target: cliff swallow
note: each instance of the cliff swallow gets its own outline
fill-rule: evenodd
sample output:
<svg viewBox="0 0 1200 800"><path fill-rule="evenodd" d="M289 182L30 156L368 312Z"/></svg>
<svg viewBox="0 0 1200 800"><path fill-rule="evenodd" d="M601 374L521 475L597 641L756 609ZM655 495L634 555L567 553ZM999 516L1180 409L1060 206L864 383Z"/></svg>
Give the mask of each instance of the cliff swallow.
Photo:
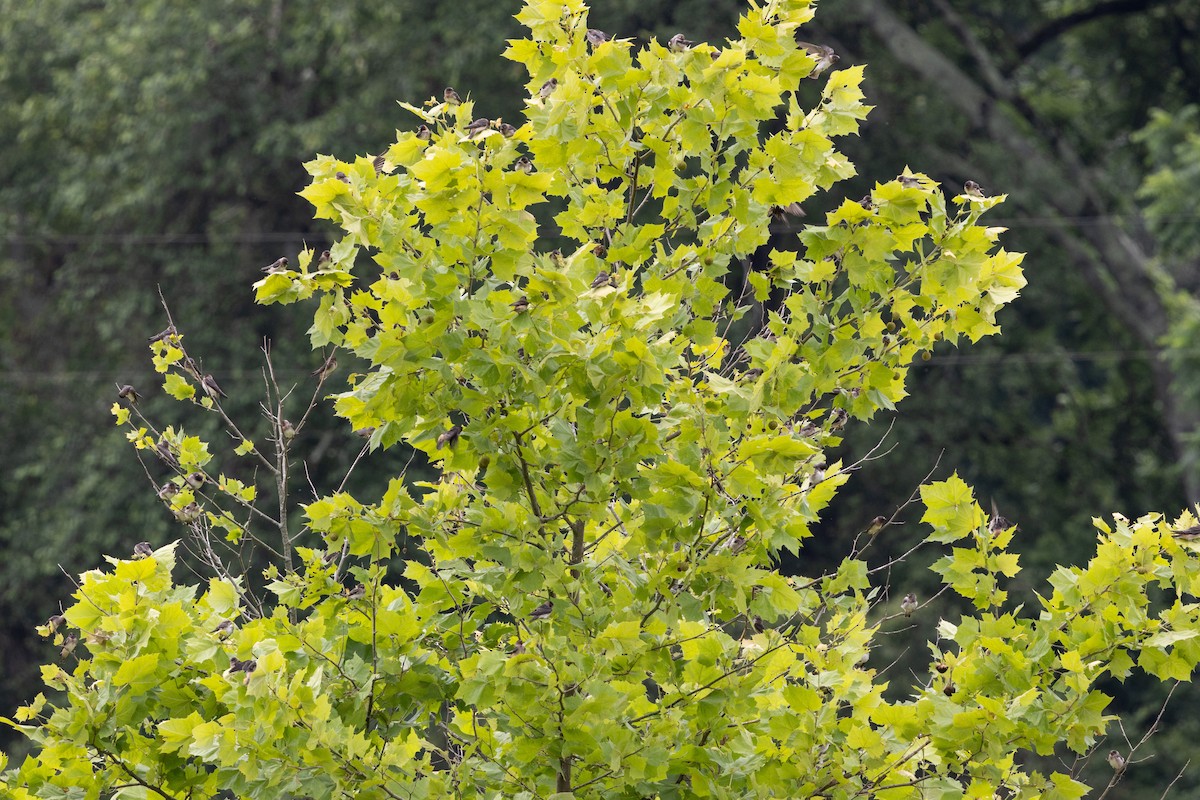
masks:
<svg viewBox="0 0 1200 800"><path fill-rule="evenodd" d="M531 621L541 620L551 616L553 609L553 603L551 600L547 600L534 609L530 614L528 619Z"/></svg>
<svg viewBox="0 0 1200 800"><path fill-rule="evenodd" d="M556 89L558 85L557 79L552 77L542 84L538 93L540 98L544 100L550 96Z"/></svg>
<svg viewBox="0 0 1200 800"><path fill-rule="evenodd" d="M128 402L132 405L136 404L140 398L140 394L135 389L132 385L127 384L119 387L118 392L118 397Z"/></svg>
<svg viewBox="0 0 1200 800"><path fill-rule="evenodd" d="M443 447L453 447L458 439L463 427L459 425L455 425L444 432L437 437L437 446L439 449Z"/></svg>
<svg viewBox="0 0 1200 800"><path fill-rule="evenodd" d="M76 647L78 642L78 635L72 632L67 634L64 638L64 642L61 649L60 654L62 658L65 658L72 654Z"/></svg>
<svg viewBox="0 0 1200 800"><path fill-rule="evenodd" d="M260 270L264 273L271 274L281 272L288 268L288 260L285 256L280 258Z"/></svg>
<svg viewBox="0 0 1200 800"><path fill-rule="evenodd" d="M461 99L458 93L451 87L445 87L443 94L443 98L444 102L453 105L461 104Z"/></svg>
<svg viewBox="0 0 1200 800"><path fill-rule="evenodd" d="M375 172L377 176L383 173L386 165L386 158L382 155L378 155L373 158L372 163Z"/></svg>
<svg viewBox="0 0 1200 800"><path fill-rule="evenodd" d="M336 357L336 351L329 354L318 368L310 373L312 376L317 377L319 382L324 382L336 369L338 365Z"/></svg>
<svg viewBox="0 0 1200 800"><path fill-rule="evenodd" d="M1119 775L1123 773L1127 766L1127 760L1118 750L1112 749L1107 755L1106 760L1115 773Z"/></svg>
<svg viewBox="0 0 1200 800"><path fill-rule="evenodd" d="M473 137L490 128L492 122L487 118L478 118L469 123L466 128L466 131L469 137Z"/></svg>
<svg viewBox="0 0 1200 800"><path fill-rule="evenodd" d="M608 37L606 33L597 29L587 29L585 36L586 41L593 47L597 46L608 40Z"/></svg>
<svg viewBox="0 0 1200 800"><path fill-rule="evenodd" d="M670 51L677 53L683 52L688 50L694 46L694 42L686 39L682 33L677 33L670 38L668 42L668 47Z"/></svg>
<svg viewBox="0 0 1200 800"><path fill-rule="evenodd" d="M831 67L839 58L832 48L827 46L800 41L796 43L810 54L817 61L808 77L816 78Z"/></svg>
<svg viewBox="0 0 1200 800"><path fill-rule="evenodd" d="M153 553L153 549L149 542L143 541L136 544L133 550L133 556L138 559L149 557Z"/></svg>
<svg viewBox="0 0 1200 800"><path fill-rule="evenodd" d="M905 617L911 617L912 613L918 608L918 601L915 593L910 592L904 596L901 602L900 607Z"/></svg>
<svg viewBox="0 0 1200 800"><path fill-rule="evenodd" d="M531 160L527 156L522 156L514 162L514 167L516 170L528 175L537 171Z"/></svg>
<svg viewBox="0 0 1200 800"><path fill-rule="evenodd" d="M153 336L148 339L148 343L154 343L168 338L169 337L176 337L178 333L174 325L169 325L166 329Z"/></svg>
<svg viewBox="0 0 1200 800"><path fill-rule="evenodd" d="M498 128L500 133L506 138L510 138L515 134L517 129L512 124L501 122Z"/></svg>
<svg viewBox="0 0 1200 800"><path fill-rule="evenodd" d="M214 399L227 396L219 386L211 374L205 374L202 380L202 386L205 392L210 397Z"/></svg>
<svg viewBox="0 0 1200 800"><path fill-rule="evenodd" d="M967 180L964 185L964 193L971 196L979 198L983 198L984 196L983 190L979 184L973 180Z"/></svg>
<svg viewBox="0 0 1200 800"><path fill-rule="evenodd" d="M207 482L207 477L202 471L193 471L186 475L184 479L188 486L194 490L201 488Z"/></svg>
<svg viewBox="0 0 1200 800"><path fill-rule="evenodd" d="M428 141L431 137L431 131L426 124L422 124L416 129L415 134L419 140Z"/></svg>

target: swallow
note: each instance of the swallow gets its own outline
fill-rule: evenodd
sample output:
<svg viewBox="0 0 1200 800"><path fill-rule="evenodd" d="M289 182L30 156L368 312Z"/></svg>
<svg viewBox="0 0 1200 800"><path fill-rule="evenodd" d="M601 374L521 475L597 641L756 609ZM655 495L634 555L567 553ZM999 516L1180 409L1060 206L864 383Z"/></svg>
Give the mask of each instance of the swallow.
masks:
<svg viewBox="0 0 1200 800"><path fill-rule="evenodd" d="M149 344L165 340L166 339L176 337L178 334L177 330L174 325L169 325L167 328L148 339Z"/></svg>
<svg viewBox="0 0 1200 800"><path fill-rule="evenodd" d="M340 594L348 600L358 600L364 598L366 593L366 587L362 584L358 584L352 588L348 587Z"/></svg>
<svg viewBox="0 0 1200 800"><path fill-rule="evenodd" d="M68 633L65 637L60 653L61 657L65 659L67 657L72 654L76 647L78 642L78 636L74 633Z"/></svg>
<svg viewBox="0 0 1200 800"><path fill-rule="evenodd" d="M518 655L522 654L526 652L526 647L524 641L519 641L508 651L508 655Z"/></svg>
<svg viewBox="0 0 1200 800"><path fill-rule="evenodd" d="M591 288L594 290L610 285L611 281L611 277L607 271L601 270L591 283Z"/></svg>
<svg viewBox="0 0 1200 800"><path fill-rule="evenodd" d="M386 158L382 155L378 155L373 158L372 163L374 169L377 176L383 173L386 165Z"/></svg>
<svg viewBox="0 0 1200 800"><path fill-rule="evenodd" d="M182 508L177 510L172 510L177 520L189 524L198 521L202 513L198 504L193 501Z"/></svg>
<svg viewBox="0 0 1200 800"><path fill-rule="evenodd" d="M586 29L585 38L589 45L595 47L607 41L609 38L606 33L598 29Z"/></svg>
<svg viewBox="0 0 1200 800"><path fill-rule="evenodd" d="M335 178L343 183L350 184L350 181L348 177L345 173L341 171L337 171L335 174Z"/></svg>
<svg viewBox="0 0 1200 800"><path fill-rule="evenodd" d="M500 133L506 138L510 138L515 134L517 129L512 124L501 122L498 127Z"/></svg>
<svg viewBox="0 0 1200 800"><path fill-rule="evenodd" d="M217 634L221 639L227 638L232 632L234 628L234 623L230 620L222 620L212 631L213 634Z"/></svg>
<svg viewBox="0 0 1200 800"><path fill-rule="evenodd" d="M964 185L964 193L972 197L983 198L984 196L983 190L979 184L973 180L967 180Z"/></svg>
<svg viewBox="0 0 1200 800"><path fill-rule="evenodd" d="M329 250L324 250L318 257L316 266L319 269L326 267L331 261L331 254Z"/></svg>
<svg viewBox="0 0 1200 800"><path fill-rule="evenodd" d="M51 635L65 622L65 615L58 614L50 617L47 622L47 627Z"/></svg>
<svg viewBox="0 0 1200 800"><path fill-rule="evenodd" d="M528 157L524 156L520 156L513 165L516 170L528 175L536 172L536 168Z"/></svg>
<svg viewBox="0 0 1200 800"><path fill-rule="evenodd" d="M1190 541L1200 538L1200 524L1172 531L1172 535L1177 539L1185 541Z"/></svg>
<svg viewBox="0 0 1200 800"><path fill-rule="evenodd" d="M558 85L557 79L552 77L542 84L538 93L540 99L545 100L554 92Z"/></svg>
<svg viewBox="0 0 1200 800"><path fill-rule="evenodd" d="M118 392L118 397L126 401L131 405L136 405L136 404L140 398L140 394L135 389L132 385L127 384L119 387Z"/></svg>
<svg viewBox="0 0 1200 800"><path fill-rule="evenodd" d="M553 608L553 604L552 600L547 600L532 611L529 616L529 621L534 621L548 618L552 614Z"/></svg>
<svg viewBox="0 0 1200 800"><path fill-rule="evenodd" d="M175 483L168 481L158 488L156 493L159 499L166 501L168 501L179 492L179 488Z"/></svg>
<svg viewBox="0 0 1200 800"><path fill-rule="evenodd" d="M881 515L879 515L872 520L866 532L870 536L874 536L881 532L888 522L888 518Z"/></svg>
<svg viewBox="0 0 1200 800"><path fill-rule="evenodd" d="M338 365L336 357L336 350L326 358L320 367L310 373L312 376L317 377L319 382L324 382L336 369Z"/></svg>
<svg viewBox="0 0 1200 800"><path fill-rule="evenodd" d="M194 379L199 381L202 380L202 374L199 366L195 359L188 357L181 362L183 369L190 374Z"/></svg>
<svg viewBox="0 0 1200 800"><path fill-rule="evenodd" d="M993 499L992 504L992 514L987 527L989 534L995 535L1014 527L1013 523L999 514L995 501Z"/></svg>
<svg viewBox="0 0 1200 800"><path fill-rule="evenodd" d="M221 389L211 374L205 374L201 382L205 393L214 399L218 397L228 397Z"/></svg>
<svg viewBox="0 0 1200 800"><path fill-rule="evenodd" d="M421 124L416 130L415 135L419 140L428 141L431 137L431 131L426 124Z"/></svg>
<svg viewBox="0 0 1200 800"><path fill-rule="evenodd" d="M784 221L789 217L805 217L806 213L799 203L793 202L782 206L775 205L770 207L769 212L772 219L777 222Z"/></svg>
<svg viewBox="0 0 1200 800"><path fill-rule="evenodd" d="M1127 766L1126 758L1117 750L1113 749L1108 754L1106 759L1110 766L1117 775L1121 775L1125 770Z"/></svg>
<svg viewBox="0 0 1200 800"><path fill-rule="evenodd" d="M913 188L921 186L921 181L918 177L910 175L902 175L897 178L903 188Z"/></svg>
<svg viewBox="0 0 1200 800"><path fill-rule="evenodd" d="M293 440L296 435L296 430L293 424L288 419L283 419L280 425L281 438L286 442Z"/></svg>
<svg viewBox="0 0 1200 800"><path fill-rule="evenodd" d="M375 432L376 428L372 426L362 428L354 430L354 434L364 439L370 439Z"/></svg>
<svg viewBox="0 0 1200 800"><path fill-rule="evenodd" d="M149 542L143 541L136 544L133 550L133 558L140 559L148 557L153 554L153 549Z"/></svg>
<svg viewBox="0 0 1200 800"><path fill-rule="evenodd" d="M755 380L763 375L763 369L759 368L751 368L743 372L743 376L748 380Z"/></svg>
<svg viewBox="0 0 1200 800"><path fill-rule="evenodd" d="M874 202L869 194L864 196L858 200L859 205L866 210L873 210L875 207Z"/></svg>
<svg viewBox="0 0 1200 800"><path fill-rule="evenodd" d="M169 466L173 468L178 468L179 462L172 452L169 444L164 440L160 440L155 446L155 452L157 456Z"/></svg>
<svg viewBox="0 0 1200 800"><path fill-rule="evenodd" d="M837 408L833 410L830 419L830 424L832 429L837 430L843 428L848 420L849 416L845 409Z"/></svg>
<svg viewBox="0 0 1200 800"><path fill-rule="evenodd" d="M606 246L601 242L595 242L591 252L598 258L602 259L607 256L608 250Z"/></svg>
<svg viewBox="0 0 1200 800"><path fill-rule="evenodd" d="M443 99L445 103L452 105L456 105L461 103L461 96L451 87L445 87L443 94Z"/></svg>
<svg viewBox="0 0 1200 800"><path fill-rule="evenodd" d="M670 38L668 42L668 47L671 52L679 53L684 52L690 49L694 46L694 42L686 39L682 33L677 33Z"/></svg>
<svg viewBox="0 0 1200 800"><path fill-rule="evenodd" d="M466 131L469 137L473 137L490 128L491 124L491 120L487 118L478 118L469 123L466 128Z"/></svg>
<svg viewBox="0 0 1200 800"><path fill-rule="evenodd" d="M802 41L797 41L798 45L817 61L808 77L816 78L829 69L834 63L838 61L839 57L831 47Z"/></svg>
<svg viewBox="0 0 1200 800"><path fill-rule="evenodd" d="M184 479L188 486L194 490L201 488L207 482L207 477L202 471L193 471L186 475Z"/></svg>
<svg viewBox="0 0 1200 800"><path fill-rule="evenodd" d="M917 595L911 592L904 596L901 602L900 607L905 617L911 617L912 613L917 609L918 605Z"/></svg>
<svg viewBox="0 0 1200 800"><path fill-rule="evenodd" d="M240 660L236 656L232 656L230 660L230 666L228 671L235 672L241 671L248 674L256 670L257 666L256 660L252 658L244 660Z"/></svg>
<svg viewBox="0 0 1200 800"><path fill-rule="evenodd" d="M288 259L285 257L281 257L265 267L263 267L261 271L266 274L271 274L281 272L288 268Z"/></svg>
<svg viewBox="0 0 1200 800"><path fill-rule="evenodd" d="M437 437L437 446L439 449L443 447L453 447L458 439L463 427L459 425L454 425Z"/></svg>
<svg viewBox="0 0 1200 800"><path fill-rule="evenodd" d="M511 304L511 306L516 313L521 313L527 311L530 305L527 296L521 296L520 298Z"/></svg>

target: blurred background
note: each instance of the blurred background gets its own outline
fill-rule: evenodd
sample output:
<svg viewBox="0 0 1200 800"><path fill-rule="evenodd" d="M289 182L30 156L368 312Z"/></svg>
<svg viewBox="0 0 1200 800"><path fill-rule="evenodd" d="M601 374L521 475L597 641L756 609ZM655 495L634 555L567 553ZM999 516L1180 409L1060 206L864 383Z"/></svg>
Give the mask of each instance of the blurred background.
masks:
<svg viewBox="0 0 1200 800"><path fill-rule="evenodd" d="M517 0L343 0L136 0L129 2L0 0L0 360L0 715L40 690L37 666L55 654L33 631L72 590L69 578L146 539L159 546L182 533L154 495L151 480L109 415L118 383L138 387L147 416L212 437L218 430L159 392L145 339L166 326L160 288L189 347L231 396L227 409L261 438L262 348L268 338L280 380L305 384L320 360L305 335L311 309L254 306L250 286L268 262L333 241L296 193L307 183L301 164L321 152L344 158L379 152L415 120L394 101L420 102L450 85L475 99L479 115L519 122L525 74L500 56L506 39L520 37ZM989 221L1009 228L1004 245L1027 253L1024 296L1001 315L1004 336L958 349L945 345L914 367L898 415L852 426L841 455L850 463L883 444L845 488L812 544L789 569L812 570L838 556L875 515L892 516L928 474L941 479L956 471L1020 527L1014 547L1024 555L1013 598L1037 613L1033 593L1056 563L1079 563L1093 551L1092 516L1162 511L1172 517L1200 497L1200 219L1195 198L1200 175L1200 5L1193 0L826 0L802 38L835 47L842 65L868 64L865 90L875 109L858 136L842 142L861 175L806 205L809 219L912 166L956 194L968 178L1010 198ZM618 38L665 40L675 33L717 44L732 32L742 4L731 0L594 0L590 24ZM1200 697L1177 690L1146 755L1110 797L1156 796L1198 751L1200 719L1186 712ZM298 442L314 489L330 490L362 445L325 409ZM1137 678L1106 687L1134 738L1155 719L1166 690ZM919 511L909 506L881 539L876 559L903 552L920 538ZM904 671L924 657L926 632L917 630L878 663L902 659L890 677L897 692L915 678ZM891 593L932 593L931 555L893 571ZM404 462L377 455L354 487L369 501ZM1178 796L1196 796L1200 775L1194 768L1174 787ZM948 603L921 611L927 624L956 612ZM19 753L21 744L0 730L0 747ZM352 368L344 365L328 386L337 392ZM1117 733L1101 749L1129 749ZM801 91L811 102L820 89L814 80Z"/></svg>

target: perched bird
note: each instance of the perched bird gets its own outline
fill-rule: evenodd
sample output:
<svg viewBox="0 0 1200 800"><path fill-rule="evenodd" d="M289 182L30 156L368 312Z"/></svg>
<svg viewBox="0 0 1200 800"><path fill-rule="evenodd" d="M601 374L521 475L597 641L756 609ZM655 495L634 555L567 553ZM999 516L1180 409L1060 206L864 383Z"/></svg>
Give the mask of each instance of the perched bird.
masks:
<svg viewBox="0 0 1200 800"><path fill-rule="evenodd" d="M349 600L358 600L364 598L366 593L366 588L364 584L359 584L351 588L347 588L342 592L342 596Z"/></svg>
<svg viewBox="0 0 1200 800"><path fill-rule="evenodd" d="M416 130L415 134L418 139L426 141L431 138L431 131L426 124L421 124Z"/></svg>
<svg viewBox="0 0 1200 800"><path fill-rule="evenodd" d="M744 371L743 376L748 380L755 380L763 375L763 369L759 368L752 368Z"/></svg>
<svg viewBox="0 0 1200 800"><path fill-rule="evenodd" d="M537 171L531 160L527 156L522 156L514 162L514 167L516 170L528 175Z"/></svg>
<svg viewBox="0 0 1200 800"><path fill-rule="evenodd" d="M802 41L796 43L810 54L817 61L808 77L816 78L829 69L835 62L839 60L839 57L831 47Z"/></svg>
<svg viewBox="0 0 1200 800"><path fill-rule="evenodd" d="M603 43L609 39L606 33L597 29L587 29L585 36L586 41L593 47L595 47Z"/></svg>
<svg viewBox="0 0 1200 800"><path fill-rule="evenodd" d="M869 194L864 196L858 200L859 205L863 207L866 210L871 210L875 208L874 202Z"/></svg>
<svg viewBox="0 0 1200 800"><path fill-rule="evenodd" d="M148 342L153 343L164 340L170 337L175 337L178 335L177 330L174 325L169 325L167 328L155 335L149 338Z"/></svg>
<svg viewBox="0 0 1200 800"><path fill-rule="evenodd" d="M911 592L904 596L901 602L900 607L905 617L911 617L912 613L917 609L918 605L917 595Z"/></svg>
<svg viewBox="0 0 1200 800"><path fill-rule="evenodd" d="M162 500L167 501L178 493L179 488L175 483L168 481L161 486L157 491L158 498Z"/></svg>
<svg viewBox="0 0 1200 800"><path fill-rule="evenodd" d="M980 185L973 180L967 180L964 185L964 192L968 195L979 198L985 197Z"/></svg>
<svg viewBox="0 0 1200 800"><path fill-rule="evenodd" d="M921 179L915 176L909 175L902 175L897 178L903 188L912 188L921 186Z"/></svg>
<svg viewBox="0 0 1200 800"><path fill-rule="evenodd" d="M136 544L133 550L134 557L139 559L148 557L153 554L153 549L149 542L143 541Z"/></svg>
<svg viewBox="0 0 1200 800"><path fill-rule="evenodd" d="M462 430L461 425L455 425L444 432L437 437L437 446L439 449L443 447L452 447L456 443Z"/></svg>
<svg viewBox="0 0 1200 800"><path fill-rule="evenodd" d="M597 241L593 243L592 253L598 258L602 259L606 257L608 252L607 246L602 242Z"/></svg>
<svg viewBox="0 0 1200 800"><path fill-rule="evenodd" d="M498 127L500 133L506 138L510 138L515 134L517 129L512 124L501 122Z"/></svg>
<svg viewBox="0 0 1200 800"><path fill-rule="evenodd" d="M128 402L132 405L136 404L140 398L140 394L135 389L132 385L127 384L119 387L118 392L118 397Z"/></svg>
<svg viewBox="0 0 1200 800"><path fill-rule="evenodd" d="M517 641L517 643L508 651L508 655L518 655L522 654L526 652L526 644L522 641Z"/></svg>
<svg viewBox="0 0 1200 800"><path fill-rule="evenodd" d="M469 123L466 128L466 131L469 137L473 137L486 130L491 127L491 120L487 118L478 118Z"/></svg>
<svg viewBox="0 0 1200 800"><path fill-rule="evenodd" d="M529 617L530 621L545 619L549 617L553 610L553 604L552 600L547 600L532 611Z"/></svg>
<svg viewBox="0 0 1200 800"><path fill-rule="evenodd" d="M451 87L447 87L444 89L443 96L444 102L453 105L461 104L461 99L458 93Z"/></svg>
<svg viewBox="0 0 1200 800"><path fill-rule="evenodd" d="M1112 749L1108 754L1106 759L1110 766L1117 775L1123 774L1127 766L1127 760L1118 750Z"/></svg>
<svg viewBox="0 0 1200 800"><path fill-rule="evenodd" d="M989 534L995 535L1014 527L1013 523L999 514L994 498L992 501L992 514L987 527Z"/></svg>
<svg viewBox="0 0 1200 800"><path fill-rule="evenodd" d="M1172 535L1177 539L1185 541L1191 541L1200 538L1200 523L1186 528L1172 531Z"/></svg>
<svg viewBox="0 0 1200 800"><path fill-rule="evenodd" d="M607 271L601 270L591 283L591 288L594 290L610 285L611 281L611 277Z"/></svg>
<svg viewBox="0 0 1200 800"><path fill-rule="evenodd" d="M196 361L196 360L191 357L187 357L181 362L184 369L187 372L196 380L202 380L202 375L200 367Z"/></svg>
<svg viewBox="0 0 1200 800"><path fill-rule="evenodd" d="M281 272L288 268L288 260L285 256L280 258L260 270L264 273L271 274Z"/></svg>
<svg viewBox="0 0 1200 800"><path fill-rule="evenodd" d="M177 520L188 524L198 521L202 513L199 505L193 501L182 508L174 511Z"/></svg>
<svg viewBox="0 0 1200 800"><path fill-rule="evenodd" d="M228 397L219 386L211 374L205 374L201 382L204 390L211 398L215 399L219 397Z"/></svg>
<svg viewBox="0 0 1200 800"><path fill-rule="evenodd" d="M47 627L51 635L65 622L65 616L61 614L57 614L50 617L47 622Z"/></svg>
<svg viewBox="0 0 1200 800"><path fill-rule="evenodd" d="M676 53L680 53L688 50L694 46L694 42L686 39L682 33L678 33L669 38L668 45L669 50Z"/></svg>
<svg viewBox="0 0 1200 800"><path fill-rule="evenodd" d="M155 446L154 450L157 456L169 466L176 469L180 465L172 451L169 444L164 440L160 440Z"/></svg>
<svg viewBox="0 0 1200 800"><path fill-rule="evenodd" d="M319 382L324 382L336 369L338 365L336 357L336 350L327 356L321 366L310 373L312 376L317 377Z"/></svg>
<svg viewBox="0 0 1200 800"><path fill-rule="evenodd" d="M386 165L386 159L382 154L374 157L372 161L373 167L377 176L383 173Z"/></svg>
<svg viewBox="0 0 1200 800"><path fill-rule="evenodd" d="M193 471L186 475L184 479L188 486L194 490L201 488L207 482L207 476L202 471Z"/></svg>
<svg viewBox="0 0 1200 800"><path fill-rule="evenodd" d="M239 659L235 656L231 656L229 671L234 672L240 671L248 674L256 670L257 666L256 660L252 658L244 660Z"/></svg>
<svg viewBox="0 0 1200 800"><path fill-rule="evenodd" d="M516 313L521 313L527 311L530 305L527 297L523 295L517 300L510 305Z"/></svg>
<svg viewBox="0 0 1200 800"><path fill-rule="evenodd" d="M364 439L370 439L377 428L370 426L354 430L354 434Z"/></svg>
<svg viewBox="0 0 1200 800"><path fill-rule="evenodd" d="M234 628L234 623L230 620L223 620L213 629L212 633L217 634L222 639L228 638Z"/></svg>
<svg viewBox="0 0 1200 800"><path fill-rule="evenodd" d="M331 254L329 250L324 250L318 257L316 265L318 269L324 268L326 266L331 262Z"/></svg>
<svg viewBox="0 0 1200 800"><path fill-rule="evenodd" d="M544 100L550 96L554 92L558 85L557 79L552 77L542 84L539 90L539 97Z"/></svg>
<svg viewBox="0 0 1200 800"><path fill-rule="evenodd" d="M841 408L835 408L830 417L830 424L832 429L837 430L843 428L848 421L849 417L847 411Z"/></svg>
<svg viewBox="0 0 1200 800"><path fill-rule="evenodd" d="M78 636L74 633L68 633L65 637L60 653L61 657L65 658L72 654L76 647L78 642Z"/></svg>
<svg viewBox="0 0 1200 800"><path fill-rule="evenodd" d="M881 532L888 522L887 518L881 515L879 515L872 520L867 530L868 535L874 536Z"/></svg>
<svg viewBox="0 0 1200 800"><path fill-rule="evenodd" d="M284 441L290 441L296 437L296 430L293 424L288 419L283 419L280 425L280 431Z"/></svg>

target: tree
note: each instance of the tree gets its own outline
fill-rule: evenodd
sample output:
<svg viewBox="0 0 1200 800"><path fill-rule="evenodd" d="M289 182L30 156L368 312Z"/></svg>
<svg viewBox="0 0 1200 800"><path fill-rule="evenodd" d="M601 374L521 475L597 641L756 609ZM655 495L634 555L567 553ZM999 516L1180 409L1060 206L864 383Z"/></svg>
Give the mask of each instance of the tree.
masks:
<svg viewBox="0 0 1200 800"><path fill-rule="evenodd" d="M921 488L929 546L955 543L934 568L971 609L957 623L933 621L916 596L894 597L885 579L892 563L867 560L889 523L881 518L833 568L785 578L772 565L784 551L803 556L811 525L856 468L825 457L847 426L903 399L908 365L936 343L995 334L995 313L1021 289L1020 256L997 248L1000 230L978 222L1000 200L969 185L949 203L933 180L907 171L803 229L803 250L761 252L736 286L727 286L731 263L745 264L767 242L774 220L854 173L832 141L855 131L864 114L860 69L818 70L820 51L795 38L813 12L804 1L752 7L725 48L677 38L640 49L590 28L582 2L529 1L518 17L531 33L506 52L529 71L526 122L477 119L469 94L408 107L420 124L377 157L315 159L305 196L346 234L327 254L306 250L255 285L264 304L318 298L311 342L363 362L334 408L376 448L411 447L435 474L409 488L398 475L376 503L338 491L304 506L305 526L259 505L258 487L215 467L208 445L178 428L153 427L135 404L113 408L141 453L160 453L176 475L159 490L215 573L203 589L174 582L175 544L83 574L72 605L45 626L68 665L43 668L61 703L38 696L16 719L41 749L3 779L14 797L107 796L564 796L1081 797L1078 770L1109 723L1096 681L1139 668L1160 678L1186 677L1197 662L1195 610L1186 605L1150 606L1156 584L1193 594L1194 552L1159 518L1102 523L1096 558L1055 574L1036 619L1014 613L1004 584L1018 572L1010 522L983 513L958 477ZM277 387L267 402L271 439L247 439L173 328L152 345L167 392L222 417L246 458L285 499L297 423ZM931 639L928 672L909 697L890 699L869 655L878 638L896 629ZM219 534L235 548L253 542L277 554L263 581L221 559ZM1013 754L1059 748L1082 757L1066 773L1025 770ZM751 298L769 310L761 327L742 318ZM822 99L808 110L797 97L811 79ZM418 550L397 579L388 569L404 549ZM1137 758L1118 751L1114 781ZM537 246L551 225L560 251Z"/></svg>

